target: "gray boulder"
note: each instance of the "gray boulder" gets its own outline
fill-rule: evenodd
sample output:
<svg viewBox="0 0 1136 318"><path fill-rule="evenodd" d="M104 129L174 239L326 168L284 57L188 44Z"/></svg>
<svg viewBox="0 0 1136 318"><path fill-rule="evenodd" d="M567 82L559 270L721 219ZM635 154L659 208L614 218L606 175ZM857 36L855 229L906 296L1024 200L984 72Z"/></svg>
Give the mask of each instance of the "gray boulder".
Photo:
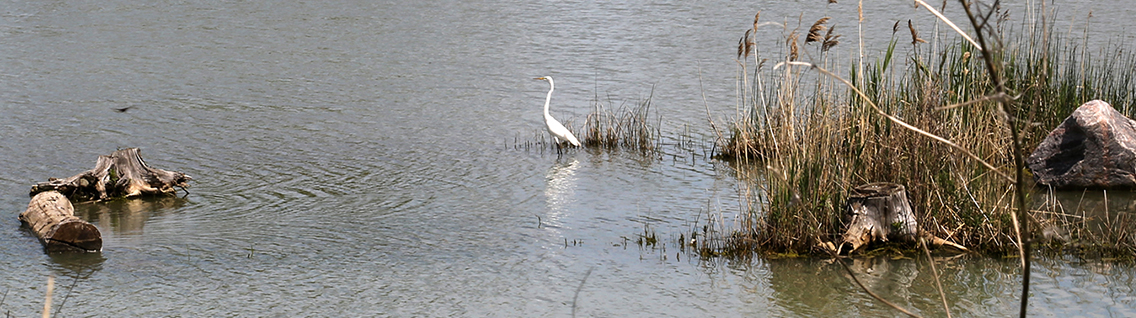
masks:
<svg viewBox="0 0 1136 318"><path fill-rule="evenodd" d="M1061 189L1080 188L1136 188L1136 122L1126 117L1104 101L1094 100L1084 104L1047 136L1027 160L1027 164L1034 174L1036 181L1040 184Z"/></svg>

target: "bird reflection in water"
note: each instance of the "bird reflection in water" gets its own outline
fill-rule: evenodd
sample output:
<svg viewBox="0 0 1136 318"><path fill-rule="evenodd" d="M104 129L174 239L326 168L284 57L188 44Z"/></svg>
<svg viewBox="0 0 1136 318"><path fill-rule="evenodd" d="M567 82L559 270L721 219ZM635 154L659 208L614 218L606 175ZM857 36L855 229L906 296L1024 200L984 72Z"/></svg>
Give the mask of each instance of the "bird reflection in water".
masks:
<svg viewBox="0 0 1136 318"><path fill-rule="evenodd" d="M549 220L544 224L556 227L560 225L559 221L564 215L568 205L574 202L574 192L577 181L575 174L579 166L578 161L574 158L569 158L562 161L558 160L553 166L549 168L546 174L546 186L545 193L548 210L547 216L543 218Z"/></svg>

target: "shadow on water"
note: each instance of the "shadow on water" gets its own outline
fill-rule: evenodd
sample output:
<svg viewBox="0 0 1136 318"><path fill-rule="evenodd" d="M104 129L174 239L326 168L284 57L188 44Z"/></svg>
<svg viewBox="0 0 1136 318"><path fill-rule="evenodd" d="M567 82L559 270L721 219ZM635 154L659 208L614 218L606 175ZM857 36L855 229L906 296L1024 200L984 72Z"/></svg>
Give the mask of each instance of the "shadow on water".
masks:
<svg viewBox="0 0 1136 318"><path fill-rule="evenodd" d="M102 253L53 253L48 255L51 261L50 269L59 277L77 277L80 279L86 279L92 274L101 270L106 259Z"/></svg>
<svg viewBox="0 0 1136 318"><path fill-rule="evenodd" d="M189 200L183 197L169 196L149 197L113 200L108 202L82 203L74 205L75 215L104 229L110 229L116 234L128 235L133 234L141 234L145 223L151 217L185 206Z"/></svg>
<svg viewBox="0 0 1136 318"><path fill-rule="evenodd" d="M91 278L94 273L101 271L106 260L102 253L53 253L49 255L51 262L48 266L55 277L55 303L54 308L44 313L53 313L52 318L67 310L68 306L68 301L73 295L75 289Z"/></svg>

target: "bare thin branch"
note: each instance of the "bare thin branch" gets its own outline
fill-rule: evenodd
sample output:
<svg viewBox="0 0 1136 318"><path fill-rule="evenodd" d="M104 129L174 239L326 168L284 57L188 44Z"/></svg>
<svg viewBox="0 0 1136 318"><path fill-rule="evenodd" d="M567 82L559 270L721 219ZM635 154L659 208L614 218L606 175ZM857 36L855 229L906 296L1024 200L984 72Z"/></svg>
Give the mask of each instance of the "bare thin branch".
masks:
<svg viewBox="0 0 1136 318"><path fill-rule="evenodd" d="M946 106L936 107L935 110L947 110L970 105L978 103L992 100L999 101L1003 101L1008 99L1012 100L1014 98L1004 93L1001 92L990 95L984 96L980 98L961 103L954 104Z"/></svg>
<svg viewBox="0 0 1136 318"><path fill-rule="evenodd" d="M1013 142L1013 153L1015 173L1014 185L1015 193L1015 198L1018 208L1016 212L1011 211L1017 242L1022 263L1022 291L1019 312L1020 317L1025 318L1027 314L1030 282L1031 278L1030 261L1030 242L1023 239L1023 233L1029 234L1029 223L1024 221L1025 217L1017 217L1018 212L1028 217L1024 186L1024 173L1025 167L1019 130L1017 123L1016 110L1012 113L1006 113L1006 119L1010 129ZM987 71L994 85L996 93L1004 93L1006 89L998 68L990 51L987 40L983 33L984 28L989 21L990 17L996 10L990 10L984 19L980 23L977 17L981 12L975 13L969 0L960 0L968 19L975 30L983 60L987 66ZM1004 111L1008 103L1001 100L998 105ZM1000 4L1000 0L994 0L995 7ZM995 30L990 30L992 36Z"/></svg>
<svg viewBox="0 0 1136 318"><path fill-rule="evenodd" d="M591 274L594 267L588 269L585 275L582 279L575 292L572 303L572 317L576 317L576 312L578 296L590 274Z"/></svg>
<svg viewBox="0 0 1136 318"><path fill-rule="evenodd" d="M701 69L699 66L699 83L700 89L704 103L704 106L707 113L708 120L710 124L712 129L718 137L715 144L719 141L723 139L721 131L717 128L710 111L707 100L705 95L705 91L702 85L703 85L702 80ZM755 20L756 23L756 17Z"/></svg>
<svg viewBox="0 0 1136 318"><path fill-rule="evenodd" d="M942 14L936 9L932 7L922 0L915 0L915 2L924 7L930 12L944 22L969 42L977 49L982 50L982 47L973 39L956 25Z"/></svg>
<svg viewBox="0 0 1136 318"><path fill-rule="evenodd" d="M936 286L940 295L947 318L952 318L947 300L941 284L940 278L935 265L928 248L925 240L921 238L920 240L920 244L925 252L932 270L933 276L935 278Z"/></svg>

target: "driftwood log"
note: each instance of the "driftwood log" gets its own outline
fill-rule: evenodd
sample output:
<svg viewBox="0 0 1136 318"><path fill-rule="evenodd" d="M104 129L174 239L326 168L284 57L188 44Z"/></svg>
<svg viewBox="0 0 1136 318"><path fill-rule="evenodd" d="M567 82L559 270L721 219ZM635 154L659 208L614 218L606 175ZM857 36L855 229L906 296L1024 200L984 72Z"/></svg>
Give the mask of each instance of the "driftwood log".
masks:
<svg viewBox="0 0 1136 318"><path fill-rule="evenodd" d="M151 168L143 161L138 148L119 149L108 156L99 156L95 168L65 179L51 179L47 182L43 182L33 185L29 194L33 196L44 191L56 191L77 202L86 201L99 201L115 198L119 198L150 194L172 194L176 191L175 187L188 188L187 182L193 179L184 173Z"/></svg>
<svg viewBox="0 0 1136 318"><path fill-rule="evenodd" d="M95 168L65 179L52 179L32 186L30 193L32 197L27 210L19 215L19 219L38 236L48 252L94 252L101 251L102 245L101 235L96 227L74 215L74 208L70 201L98 201L152 194L172 194L176 191L175 187L185 188L192 178L183 173L151 168L143 161L138 148L119 149L108 156L99 156Z"/></svg>
<svg viewBox="0 0 1136 318"><path fill-rule="evenodd" d="M31 200L26 211L20 214L19 218L23 224L32 230L39 238L48 252L97 252L102 250L101 234L95 226L75 216L73 207L69 199L57 191L46 191L35 195Z"/></svg>
<svg viewBox="0 0 1136 318"><path fill-rule="evenodd" d="M847 228L837 244L828 243L824 247L839 255L853 252L873 242L916 242L921 238L936 246L947 245L965 251L965 247L937 237L919 229L914 213L910 206L904 185L880 182L862 185L853 189L847 200L847 207L842 219Z"/></svg>

